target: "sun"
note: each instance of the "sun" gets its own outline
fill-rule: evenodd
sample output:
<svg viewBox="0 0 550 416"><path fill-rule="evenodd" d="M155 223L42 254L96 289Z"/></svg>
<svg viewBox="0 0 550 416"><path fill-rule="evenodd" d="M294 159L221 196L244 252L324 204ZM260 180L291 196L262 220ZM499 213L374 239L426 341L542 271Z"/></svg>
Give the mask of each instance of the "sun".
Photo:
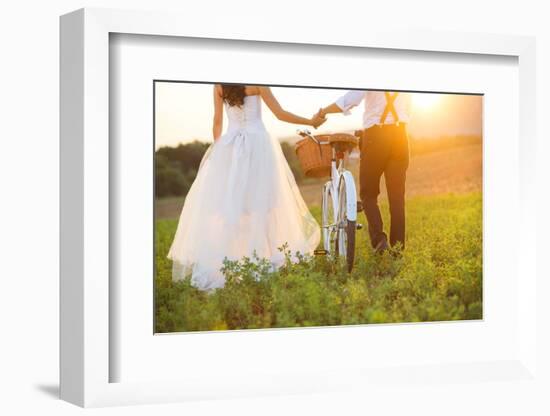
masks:
<svg viewBox="0 0 550 416"><path fill-rule="evenodd" d="M414 93L413 96L413 106L417 109L427 111L431 110L437 105L440 100L441 96L439 94L421 93Z"/></svg>

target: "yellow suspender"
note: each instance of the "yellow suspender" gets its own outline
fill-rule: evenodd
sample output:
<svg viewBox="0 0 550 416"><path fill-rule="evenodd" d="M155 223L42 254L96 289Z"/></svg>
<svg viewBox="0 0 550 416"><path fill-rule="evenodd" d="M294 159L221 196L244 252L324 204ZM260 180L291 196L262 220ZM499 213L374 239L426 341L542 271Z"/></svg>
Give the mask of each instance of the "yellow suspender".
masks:
<svg viewBox="0 0 550 416"><path fill-rule="evenodd" d="M397 92L393 93L393 94L389 92L384 92L386 100L386 105L384 110L380 118L380 124L384 124L389 113L391 112L393 116L395 124L399 122L399 118L394 106L394 102L397 97L399 93Z"/></svg>

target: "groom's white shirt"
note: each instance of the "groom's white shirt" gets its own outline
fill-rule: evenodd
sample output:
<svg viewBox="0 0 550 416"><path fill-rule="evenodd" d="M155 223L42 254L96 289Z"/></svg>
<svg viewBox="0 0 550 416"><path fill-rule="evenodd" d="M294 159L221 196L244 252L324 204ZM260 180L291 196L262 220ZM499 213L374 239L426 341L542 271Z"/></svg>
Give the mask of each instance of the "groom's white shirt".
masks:
<svg viewBox="0 0 550 416"><path fill-rule="evenodd" d="M386 99L383 91L374 91L352 90L342 96L336 101L336 105L341 109L344 115L350 115L350 109L358 105L364 100L363 128L366 129L375 125L380 124L380 119L386 106ZM410 119L410 105L411 97L409 93L399 93L393 104L399 118L399 122L408 123ZM390 111L387 116L384 124L394 124L395 122L393 115Z"/></svg>

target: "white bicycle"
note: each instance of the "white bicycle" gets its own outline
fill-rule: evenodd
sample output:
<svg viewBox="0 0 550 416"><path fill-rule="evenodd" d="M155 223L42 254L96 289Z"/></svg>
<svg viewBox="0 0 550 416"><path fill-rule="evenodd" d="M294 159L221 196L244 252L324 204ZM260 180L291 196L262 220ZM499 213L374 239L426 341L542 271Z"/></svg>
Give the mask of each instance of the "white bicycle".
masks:
<svg viewBox="0 0 550 416"><path fill-rule="evenodd" d="M314 136L307 130L298 130L298 134L304 138L313 141L318 149L318 155L315 154L322 168L326 168L323 174L309 175L318 177L330 175L330 179L323 185L322 194L322 226L323 250L317 250L315 254L324 254L344 258L349 273L352 269L354 264L355 252L356 230L362 227L357 222L357 213L361 208L358 202L355 184L352 173L345 169L345 161L350 152L358 145L358 139L354 135L346 134L338 134ZM330 156L330 168L327 162Z"/></svg>

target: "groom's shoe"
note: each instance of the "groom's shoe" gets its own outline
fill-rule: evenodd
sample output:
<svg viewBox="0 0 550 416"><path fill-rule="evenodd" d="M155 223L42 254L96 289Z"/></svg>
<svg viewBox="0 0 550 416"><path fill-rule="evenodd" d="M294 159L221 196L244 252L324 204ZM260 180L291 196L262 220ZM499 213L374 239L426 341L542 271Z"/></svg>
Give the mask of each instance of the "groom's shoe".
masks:
<svg viewBox="0 0 550 416"><path fill-rule="evenodd" d="M389 244L388 246L387 238L384 237L378 242L374 249L375 253L377 254L381 254L389 249Z"/></svg>

